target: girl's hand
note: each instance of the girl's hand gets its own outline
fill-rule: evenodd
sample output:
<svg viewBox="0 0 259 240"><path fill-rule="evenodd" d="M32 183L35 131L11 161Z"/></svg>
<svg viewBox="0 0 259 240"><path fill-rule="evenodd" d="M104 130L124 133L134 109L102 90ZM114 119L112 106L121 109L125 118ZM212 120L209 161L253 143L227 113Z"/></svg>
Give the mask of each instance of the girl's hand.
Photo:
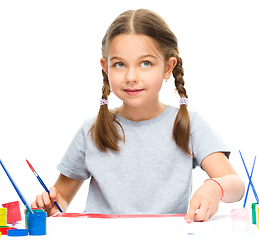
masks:
<svg viewBox="0 0 259 240"><path fill-rule="evenodd" d="M194 194L190 202L189 210L185 218L189 224L192 220L197 221L206 221L214 215L218 210L219 203L221 198L223 202L229 203L241 200L244 194L245 188L244 182L238 175L230 163L225 155L221 152L216 152L209 155L202 161L201 166L206 172L210 178L217 180L220 186L215 182L211 180L204 183ZM224 196L222 196L222 188L224 192Z"/></svg>
<svg viewBox="0 0 259 240"><path fill-rule="evenodd" d="M192 220L198 222L204 222L208 220L210 218L215 215L218 210L219 203L222 196L222 192L220 187L213 181L206 181L194 194L190 202L189 210L186 216L185 217L186 222L191 224Z"/></svg>
<svg viewBox="0 0 259 240"><path fill-rule="evenodd" d="M51 216L58 212L60 212L54 203L54 202L58 201L58 195L57 191L55 187L51 187L49 190L50 193L48 194L47 192L43 192L42 195L38 195L36 198L36 200L32 202L31 207L34 208L42 208L47 212L48 216Z"/></svg>

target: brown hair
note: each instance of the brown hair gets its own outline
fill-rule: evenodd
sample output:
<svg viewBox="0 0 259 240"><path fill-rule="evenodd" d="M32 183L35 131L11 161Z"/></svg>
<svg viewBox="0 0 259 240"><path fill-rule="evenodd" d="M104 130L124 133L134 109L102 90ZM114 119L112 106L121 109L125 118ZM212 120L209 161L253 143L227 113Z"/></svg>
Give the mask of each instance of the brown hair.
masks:
<svg viewBox="0 0 259 240"><path fill-rule="evenodd" d="M177 64L173 70L172 73L175 79L176 90L181 97L189 98L183 85L185 84L183 77L184 73L182 66L182 60L179 56L178 42L177 39L170 29L166 22L158 14L146 9L140 9L136 10L129 10L119 15L113 22L108 29L102 41L102 56L107 59L109 44L115 37L121 34L128 34L132 33L149 36L154 39L159 50L163 53L165 60L167 60L171 57L175 57L177 60ZM123 129L119 122L116 119L116 115L108 109L107 104L100 107L98 115L94 124L90 130L92 137L99 149L105 151L109 148L115 151L119 151L118 142L125 139ZM191 155L189 147L190 127L190 120L188 111L186 105L181 105L179 109L174 123L173 132L173 138L178 146L183 149L184 152ZM102 69L103 78L102 99L107 99L111 91L107 74ZM123 136L118 133L118 126L121 128Z"/></svg>

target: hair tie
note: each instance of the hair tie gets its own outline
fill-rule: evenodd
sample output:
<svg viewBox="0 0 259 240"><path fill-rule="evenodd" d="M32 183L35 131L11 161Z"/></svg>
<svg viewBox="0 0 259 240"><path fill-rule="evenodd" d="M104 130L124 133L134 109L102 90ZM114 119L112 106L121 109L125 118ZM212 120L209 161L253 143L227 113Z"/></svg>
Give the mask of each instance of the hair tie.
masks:
<svg viewBox="0 0 259 240"><path fill-rule="evenodd" d="M105 99L101 99L100 102L100 106L104 105L108 105L109 101Z"/></svg>
<svg viewBox="0 0 259 240"><path fill-rule="evenodd" d="M188 98L183 97L179 99L181 100L179 102L180 106L183 105L189 106L188 105Z"/></svg>

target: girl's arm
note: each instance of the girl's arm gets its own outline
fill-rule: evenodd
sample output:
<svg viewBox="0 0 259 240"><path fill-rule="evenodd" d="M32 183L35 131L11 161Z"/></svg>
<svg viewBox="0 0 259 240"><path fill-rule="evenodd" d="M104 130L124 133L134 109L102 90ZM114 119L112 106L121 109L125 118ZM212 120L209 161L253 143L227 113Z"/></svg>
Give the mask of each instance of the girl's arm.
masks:
<svg viewBox="0 0 259 240"><path fill-rule="evenodd" d="M65 212L70 203L82 185L84 181L81 181L74 179L69 178L61 174L60 174L54 186L49 189L50 193L44 192L40 195L37 196L36 199L31 205L32 208L42 208L48 213L48 217L53 215L59 211L54 203L56 200L64 213Z"/></svg>
<svg viewBox="0 0 259 240"><path fill-rule="evenodd" d="M243 181L238 175L228 160L226 156L222 153L218 152L219 153L214 153L206 157L201 163L202 167L206 172L211 179L214 179L221 185L221 187L214 181L210 180L205 182L194 194L190 202L189 210L185 218L189 224L192 220L197 221L206 221L213 216L217 212L219 204L221 197L223 202L229 203L239 201L244 196L245 186ZM224 194L222 198L222 187Z"/></svg>

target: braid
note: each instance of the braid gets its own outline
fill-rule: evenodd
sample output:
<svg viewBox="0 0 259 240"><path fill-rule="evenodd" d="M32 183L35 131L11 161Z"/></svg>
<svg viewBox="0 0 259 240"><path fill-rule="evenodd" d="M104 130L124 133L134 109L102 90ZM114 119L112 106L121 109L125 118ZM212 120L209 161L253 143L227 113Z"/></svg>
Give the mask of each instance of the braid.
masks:
<svg viewBox="0 0 259 240"><path fill-rule="evenodd" d="M173 75L175 79L175 83L176 89L180 97L184 97L188 98L188 96L186 92L186 89L184 88L185 82L183 78L184 73L184 69L182 67L182 60L179 56L177 59L177 64L173 71Z"/></svg>
<svg viewBox="0 0 259 240"><path fill-rule="evenodd" d="M190 128L190 119L187 107L186 105L181 105L179 109L174 123L173 132L173 137L177 145L182 148L185 152L191 155L192 155L189 148ZM173 75L175 79L175 82L176 90L180 96L180 97L184 97L188 98L188 96L186 90L184 86L185 82L183 78L184 72L184 71L182 67L182 60L178 55L177 60L177 64L173 71Z"/></svg>
<svg viewBox="0 0 259 240"><path fill-rule="evenodd" d="M104 71L105 70L102 70L103 80L102 95L102 99L106 99L107 100L109 95L110 95L111 92L109 83L108 78L108 77Z"/></svg>
<svg viewBox="0 0 259 240"><path fill-rule="evenodd" d="M109 110L107 105L101 105L96 120L94 124L89 131L93 140L101 151L107 151L107 147L115 151L119 151L118 142L120 140L124 140L125 138L123 129L120 123L116 120L115 113L114 113L110 111ZM111 92L108 77L104 71L102 69L103 80L102 95L102 99L106 99L107 100ZM117 130L117 128L114 122L118 124L121 128L123 133L123 137L121 137Z"/></svg>

